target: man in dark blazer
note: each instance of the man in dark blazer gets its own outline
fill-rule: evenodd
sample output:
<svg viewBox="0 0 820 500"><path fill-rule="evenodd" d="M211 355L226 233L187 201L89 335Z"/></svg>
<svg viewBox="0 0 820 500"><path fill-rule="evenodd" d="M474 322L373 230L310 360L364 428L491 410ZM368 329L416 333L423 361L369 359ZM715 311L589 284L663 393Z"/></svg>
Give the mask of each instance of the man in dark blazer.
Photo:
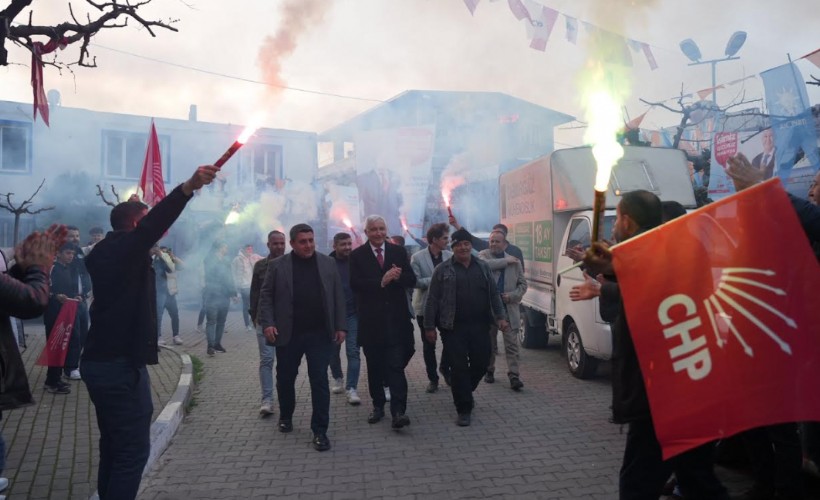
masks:
<svg viewBox="0 0 820 500"><path fill-rule="evenodd" d="M406 289L414 287L416 280L405 249L386 241L387 230L384 218L379 215L371 215L366 218L365 231L368 242L354 250L350 257L350 273L351 287L355 295L359 320L359 343L363 348L368 368L368 385L374 408L367 421L372 424L379 422L384 416L385 394L382 388L382 382L387 381L391 393L390 407L393 429L399 429L411 423L406 414L407 382L404 370L414 352L413 327L408 309Z"/></svg>
<svg viewBox="0 0 820 500"><path fill-rule="evenodd" d="M311 390L312 408L311 429L314 435L313 446L317 451L328 451L331 446L326 434L329 424L330 395L327 374L330 359L335 351L334 344L341 344L345 338L347 327L346 304L341 279L334 258L315 252L314 230L307 224L296 224L290 231L291 252L270 262L260 293L258 318L267 341L276 346L276 369L280 411L279 430L285 433L293 431L292 418L295 408L295 382L302 357L306 357Z"/></svg>

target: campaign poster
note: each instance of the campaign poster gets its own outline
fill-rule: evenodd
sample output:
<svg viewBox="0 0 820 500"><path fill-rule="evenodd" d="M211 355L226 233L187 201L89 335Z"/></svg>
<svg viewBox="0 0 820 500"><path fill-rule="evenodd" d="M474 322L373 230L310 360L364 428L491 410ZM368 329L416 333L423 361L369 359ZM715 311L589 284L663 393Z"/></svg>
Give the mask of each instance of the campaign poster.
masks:
<svg viewBox="0 0 820 500"><path fill-rule="evenodd" d="M430 182L435 136L435 125L367 131L359 133L355 138L356 150L355 154L358 194L362 218L375 214L380 215L386 220L388 235L402 235L407 227L416 236L422 234L426 199Z"/></svg>

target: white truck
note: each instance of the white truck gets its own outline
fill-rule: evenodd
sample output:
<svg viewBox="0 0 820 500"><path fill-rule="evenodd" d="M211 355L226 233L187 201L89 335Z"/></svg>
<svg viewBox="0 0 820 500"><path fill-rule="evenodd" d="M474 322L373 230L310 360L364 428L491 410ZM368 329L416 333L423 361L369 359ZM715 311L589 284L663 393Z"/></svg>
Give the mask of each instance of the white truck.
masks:
<svg viewBox="0 0 820 500"><path fill-rule="evenodd" d="M527 348L546 347L550 335L560 335L562 349L566 356L569 371L578 378L588 378L594 375L599 361L611 359L612 343L610 328L601 318L598 300L572 302L569 297L570 289L584 280L582 269L576 268L559 276L558 271L568 268L575 262L565 254L568 247L580 245L586 249L590 242L596 164L589 146L556 151L502 175L499 180L499 192L501 220L509 229L508 239L523 251L528 289L522 302L521 344ZM610 239L615 217L615 207L620 200L621 193L642 189L655 193L662 200L675 200L688 209L695 208L696 204L685 153L677 149L651 148L626 146L624 157L614 166L606 199L606 211L600 234L601 238Z"/></svg>

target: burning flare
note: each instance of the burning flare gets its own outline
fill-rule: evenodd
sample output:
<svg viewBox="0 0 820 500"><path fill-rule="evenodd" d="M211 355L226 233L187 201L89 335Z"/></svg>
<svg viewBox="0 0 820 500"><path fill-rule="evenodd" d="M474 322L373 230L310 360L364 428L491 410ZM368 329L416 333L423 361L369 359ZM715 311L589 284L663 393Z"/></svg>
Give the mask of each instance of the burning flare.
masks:
<svg viewBox="0 0 820 500"><path fill-rule="evenodd" d="M259 127L258 123L261 123L261 118L257 117L252 122L252 124L247 126L236 140L214 164L217 168L221 168L250 138L256 131Z"/></svg>
<svg viewBox="0 0 820 500"><path fill-rule="evenodd" d="M586 83L587 87L583 96L583 103L588 126L584 138L585 142L591 144L597 167L594 189L600 192L607 192L612 169L625 152L616 139L617 133L623 126L622 115L622 105L628 91L628 78L620 78L623 71L613 67L605 67L603 63L596 61L591 64Z"/></svg>
<svg viewBox="0 0 820 500"><path fill-rule="evenodd" d="M232 209L227 216L225 221L224 224L227 225L234 224L238 222L240 218L240 216L239 212L234 209Z"/></svg>

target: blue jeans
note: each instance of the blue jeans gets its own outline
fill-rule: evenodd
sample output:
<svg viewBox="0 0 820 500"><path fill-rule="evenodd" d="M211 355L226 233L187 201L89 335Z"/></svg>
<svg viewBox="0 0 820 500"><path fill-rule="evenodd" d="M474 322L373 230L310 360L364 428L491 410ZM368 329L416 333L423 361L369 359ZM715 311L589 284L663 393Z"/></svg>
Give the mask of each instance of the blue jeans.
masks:
<svg viewBox="0 0 820 500"><path fill-rule="evenodd" d="M347 317L347 325L348 331L345 340L345 345L347 360L347 367L348 368L346 389L357 389L360 373L360 350L357 342L358 324L358 319L357 315L353 314Z"/></svg>
<svg viewBox="0 0 820 500"><path fill-rule="evenodd" d="M158 338L161 339L162 337L162 321L164 313L165 306L169 295L167 289L166 285L164 283L160 283L156 288L157 309L157 328Z"/></svg>
<svg viewBox="0 0 820 500"><path fill-rule="evenodd" d="M209 348L221 345L221 341L224 331L224 329L230 303L229 297L209 297L206 301L206 335Z"/></svg>
<svg viewBox="0 0 820 500"><path fill-rule="evenodd" d="M259 365L259 374L262 398L262 402L273 402L273 397L274 385L273 378L274 358L276 351L276 347L268 345L264 336L261 325L256 327L257 338L260 358Z"/></svg>
<svg viewBox="0 0 820 500"><path fill-rule="evenodd" d="M247 328L251 326L249 311L250 303L250 288L242 288L240 291L241 302L242 304L241 310L245 327Z"/></svg>
<svg viewBox="0 0 820 500"><path fill-rule="evenodd" d="M357 315L353 314L347 317L347 325L348 331L345 340L346 357L348 362L347 366L348 370L346 389L357 389L358 382L360 374L360 350L357 342L358 322ZM330 365L331 374L334 379L339 379L343 378L343 374L340 357L341 345L337 345L330 361Z"/></svg>
<svg viewBox="0 0 820 500"><path fill-rule="evenodd" d="M150 454L150 428L153 410L149 376L145 366L135 366L123 357L110 361L83 361L83 380L95 407L100 435L99 447L100 452L97 486L100 500L127 500L136 498L144 468Z"/></svg>

